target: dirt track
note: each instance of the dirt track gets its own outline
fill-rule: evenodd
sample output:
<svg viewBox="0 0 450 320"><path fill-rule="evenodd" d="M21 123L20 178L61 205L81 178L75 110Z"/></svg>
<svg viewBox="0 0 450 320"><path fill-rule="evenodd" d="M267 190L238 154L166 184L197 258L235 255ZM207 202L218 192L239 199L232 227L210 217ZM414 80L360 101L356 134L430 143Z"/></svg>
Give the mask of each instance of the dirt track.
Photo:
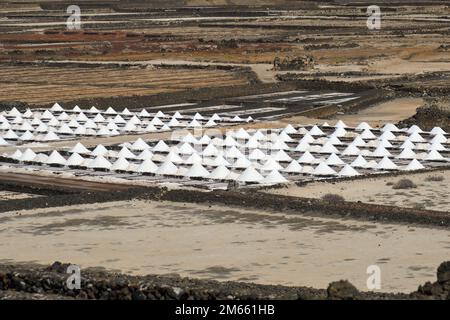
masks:
<svg viewBox="0 0 450 320"><path fill-rule="evenodd" d="M92 191L102 191L104 192L114 190L126 190L137 186L128 186L125 184L118 184L88 181L56 177L47 177L30 174L8 173L1 172L0 175L1 184L18 187L23 186L30 188L34 188L55 190L69 192Z"/></svg>

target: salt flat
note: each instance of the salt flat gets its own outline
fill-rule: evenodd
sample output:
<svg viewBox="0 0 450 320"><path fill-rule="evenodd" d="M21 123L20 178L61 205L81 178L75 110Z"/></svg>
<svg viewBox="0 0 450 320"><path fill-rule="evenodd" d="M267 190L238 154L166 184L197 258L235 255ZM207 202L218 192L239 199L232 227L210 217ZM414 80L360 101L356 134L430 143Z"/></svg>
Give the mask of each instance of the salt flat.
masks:
<svg viewBox="0 0 450 320"><path fill-rule="evenodd" d="M79 264L83 267L99 267L137 274L152 274L175 273L185 276L226 280L236 280L267 284L302 285L326 288L329 282L341 279L348 279L360 289L366 290L366 268L373 264L380 266L382 273L382 292L414 291L420 283L435 280L435 267L448 257L450 252L450 231L442 229L430 229L414 226L376 223L259 211L216 206L160 202L131 201L3 213L0 218L0 256L14 262L27 262L50 263L56 260Z"/></svg>
<svg viewBox="0 0 450 320"><path fill-rule="evenodd" d="M450 170L441 170L432 172L412 173L406 176L380 177L369 177L363 180L349 181L344 181L333 183L316 182L303 186L297 186L293 185L286 188L278 189L271 189L267 191L275 194L313 198L320 198L327 194L337 194L343 197L347 201L360 201L366 203L385 205L390 205L409 208L418 208L430 210L445 211L450 212L450 200L448 196L448 191L450 184ZM393 189L393 185L400 180L406 178L410 180L416 185L416 188L404 189Z"/></svg>

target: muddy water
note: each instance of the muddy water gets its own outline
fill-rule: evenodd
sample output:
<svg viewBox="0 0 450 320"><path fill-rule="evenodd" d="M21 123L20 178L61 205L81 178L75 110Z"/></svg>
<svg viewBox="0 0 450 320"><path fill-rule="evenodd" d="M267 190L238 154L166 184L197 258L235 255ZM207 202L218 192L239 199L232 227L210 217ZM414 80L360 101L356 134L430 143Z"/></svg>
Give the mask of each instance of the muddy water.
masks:
<svg viewBox="0 0 450 320"><path fill-rule="evenodd" d="M367 267L376 263L382 270L382 291L399 291L408 292L416 289L419 284L435 280L435 270L439 263L450 257L450 230L428 229L399 225L379 224L350 220L338 220L289 214L262 212L214 206L153 202L133 201L5 213L0 215L0 259L22 262L50 263L57 260L79 264L83 267L96 266L138 274L178 273L184 276L211 278L221 280L237 280L268 284L303 285L324 288L329 282L340 279L348 279L360 289L366 290Z"/></svg>

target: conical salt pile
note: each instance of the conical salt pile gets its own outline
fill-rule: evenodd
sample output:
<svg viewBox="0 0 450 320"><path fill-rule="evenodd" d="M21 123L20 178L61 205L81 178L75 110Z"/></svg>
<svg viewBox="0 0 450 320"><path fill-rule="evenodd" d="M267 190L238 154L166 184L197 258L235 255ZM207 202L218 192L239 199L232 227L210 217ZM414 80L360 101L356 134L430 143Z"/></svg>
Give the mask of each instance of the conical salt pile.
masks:
<svg viewBox="0 0 450 320"><path fill-rule="evenodd" d="M125 108L122 112L121 114L126 115L131 115L132 114L129 110L128 108Z"/></svg>
<svg viewBox="0 0 450 320"><path fill-rule="evenodd" d="M63 111L63 109L57 102L49 109L53 112L59 112Z"/></svg>
<svg viewBox="0 0 450 320"><path fill-rule="evenodd" d="M108 151L103 145L99 144L92 152L91 154L94 156L104 155L108 153Z"/></svg>
<svg viewBox="0 0 450 320"><path fill-rule="evenodd" d="M401 159L414 159L418 156L409 148L404 148L402 151L396 158Z"/></svg>
<svg viewBox="0 0 450 320"><path fill-rule="evenodd" d="M352 167L360 168L364 168L366 166L367 162L363 156L361 155L359 155L351 164Z"/></svg>
<svg viewBox="0 0 450 320"><path fill-rule="evenodd" d="M357 155L361 154L361 150L356 146L351 144L349 144L346 149L342 152L342 155Z"/></svg>
<svg viewBox="0 0 450 320"><path fill-rule="evenodd" d="M357 147L362 147L366 145L365 141L358 135L359 136L356 136L354 140L351 143L351 145L353 145Z"/></svg>
<svg viewBox="0 0 450 320"><path fill-rule="evenodd" d="M382 157L391 156L391 154L384 146L380 145L371 153L371 156L376 157Z"/></svg>
<svg viewBox="0 0 450 320"><path fill-rule="evenodd" d="M333 137L344 137L347 133L347 132L343 127L339 127L337 128L336 128L334 132L332 134Z"/></svg>
<svg viewBox="0 0 450 320"><path fill-rule="evenodd" d="M143 160L152 159L153 155L153 154L150 150L146 149L147 150L143 150L136 158L136 159Z"/></svg>
<svg viewBox="0 0 450 320"><path fill-rule="evenodd" d="M193 119L187 126L187 127L192 128L200 128L202 127L201 123L200 123L195 119Z"/></svg>
<svg viewBox="0 0 450 320"><path fill-rule="evenodd" d="M362 122L354 129L359 130L364 130L368 129L369 130L373 128L366 122Z"/></svg>
<svg viewBox="0 0 450 320"><path fill-rule="evenodd" d="M0 146L6 146L10 144L1 137L0 138Z"/></svg>
<svg viewBox="0 0 450 320"><path fill-rule="evenodd" d="M153 152L170 152L170 148L163 140L159 140L158 142L152 149Z"/></svg>
<svg viewBox="0 0 450 320"><path fill-rule="evenodd" d="M105 112L105 114L110 115L116 115L117 113L113 108L109 107Z"/></svg>
<svg viewBox="0 0 450 320"><path fill-rule="evenodd" d="M123 157L119 157L114 163L111 167L110 170L115 171L125 171L129 168L130 164L128 160L127 159Z"/></svg>
<svg viewBox="0 0 450 320"><path fill-rule="evenodd" d="M249 133L245 130L245 129L241 128L236 132L235 137L236 139L240 139L242 140L249 139L250 137Z"/></svg>
<svg viewBox="0 0 450 320"><path fill-rule="evenodd" d="M405 140L401 146L399 147L402 149L406 149L406 148L410 149L414 149L415 148L415 144L412 142L408 140Z"/></svg>
<svg viewBox="0 0 450 320"><path fill-rule="evenodd" d="M294 134L298 131L290 124L288 124L283 131L284 132L287 134Z"/></svg>
<svg viewBox="0 0 450 320"><path fill-rule="evenodd" d="M439 133L435 135L430 142L435 143L433 142L445 143L447 142L447 138L442 134Z"/></svg>
<svg viewBox="0 0 450 320"><path fill-rule="evenodd" d="M261 168L261 170L265 171L269 171L270 172L274 170L280 170L283 168L274 158L270 157L268 159Z"/></svg>
<svg viewBox="0 0 450 320"><path fill-rule="evenodd" d="M13 154L9 155L9 158L18 160L22 155L22 153L18 148Z"/></svg>
<svg viewBox="0 0 450 320"><path fill-rule="evenodd" d="M13 130L9 129L6 134L3 135L3 138L9 140L18 140L19 138L18 136Z"/></svg>
<svg viewBox="0 0 450 320"><path fill-rule="evenodd" d="M385 124L381 130L381 131L385 132L386 131L399 131L399 130L395 125L391 123L386 123L388 124Z"/></svg>
<svg viewBox="0 0 450 320"><path fill-rule="evenodd" d="M394 170L398 169L397 165L390 160L386 155L377 165L375 168L375 169L384 170Z"/></svg>
<svg viewBox="0 0 450 320"><path fill-rule="evenodd" d="M250 167L252 165L251 161L249 161L245 156L241 156L243 157L240 157L234 162L233 167L235 168L239 168L244 169Z"/></svg>
<svg viewBox="0 0 450 320"><path fill-rule="evenodd" d="M216 168L209 174L208 179L221 180L225 180L228 175L229 175L230 171L231 170L227 169L224 165L221 165Z"/></svg>
<svg viewBox="0 0 450 320"><path fill-rule="evenodd" d="M281 162L287 162L292 161L292 158L283 150L279 150L276 154L272 156L274 160Z"/></svg>
<svg viewBox="0 0 450 320"><path fill-rule="evenodd" d="M431 143L428 148L428 150L434 150L441 151L445 151L446 149L440 142L436 141L432 143Z"/></svg>
<svg viewBox="0 0 450 320"><path fill-rule="evenodd" d="M184 155L193 155L191 154L196 153L196 150L188 143L184 143L180 146L179 147L179 154Z"/></svg>
<svg viewBox="0 0 450 320"><path fill-rule="evenodd" d="M295 147L295 151L299 151L303 152L308 151L311 147L309 143L305 141L300 141L296 148Z"/></svg>
<svg viewBox="0 0 450 320"><path fill-rule="evenodd" d="M406 132L411 134L415 132L420 133L424 131L419 127L416 125L412 125Z"/></svg>
<svg viewBox="0 0 450 320"><path fill-rule="evenodd" d="M264 178L253 166L250 166L238 176L236 180L240 182L253 183L257 183L261 182Z"/></svg>
<svg viewBox="0 0 450 320"><path fill-rule="evenodd" d="M151 115L144 109L142 109L142 110L139 114L140 117L148 117Z"/></svg>
<svg viewBox="0 0 450 320"><path fill-rule="evenodd" d="M241 151L234 146L227 150L225 151L225 155L227 158L236 159L240 158L245 157Z"/></svg>
<svg viewBox="0 0 450 320"><path fill-rule="evenodd" d="M346 164L342 170L337 174L340 176L356 176L360 174L353 168L350 165Z"/></svg>
<svg viewBox="0 0 450 320"><path fill-rule="evenodd" d="M370 129L365 129L360 135L361 138L364 139L375 139L376 137L371 131Z"/></svg>
<svg viewBox="0 0 450 320"><path fill-rule="evenodd" d="M46 163L50 165L65 165L66 163L66 159L59 154L55 149L50 155L47 160Z"/></svg>
<svg viewBox="0 0 450 320"><path fill-rule="evenodd" d="M201 156L196 153L194 153L188 157L189 158L184 161L185 164L189 164L191 165L197 163L202 163L203 160ZM212 162L209 158L209 162L210 161L208 164Z"/></svg>
<svg viewBox="0 0 450 320"><path fill-rule="evenodd" d="M173 150L171 150L167 155L165 159L165 161L169 161L173 163L182 163L184 162L182 158Z"/></svg>
<svg viewBox="0 0 450 320"><path fill-rule="evenodd" d="M314 142L316 140L308 133L306 133L299 142L300 143L305 142L310 144Z"/></svg>
<svg viewBox="0 0 450 320"><path fill-rule="evenodd" d="M429 132L434 135L440 134L444 135L442 134L446 134L446 133L442 128L438 127L435 127Z"/></svg>
<svg viewBox="0 0 450 320"><path fill-rule="evenodd" d="M90 162L88 167L94 169L110 170L112 166L110 162L105 158L101 155L98 155L94 160Z"/></svg>
<svg viewBox="0 0 450 320"><path fill-rule="evenodd" d="M431 150L424 158L424 160L431 161L441 161L446 159L436 150Z"/></svg>
<svg viewBox="0 0 450 320"><path fill-rule="evenodd" d="M396 138L396 137L393 133L389 131L386 131L382 133L379 138L381 140L395 140Z"/></svg>
<svg viewBox="0 0 450 320"><path fill-rule="evenodd" d="M194 163L190 168L185 175L186 177L195 178L205 178L209 176L210 175L209 171L204 168L200 163Z"/></svg>
<svg viewBox="0 0 450 320"><path fill-rule="evenodd" d="M150 159L146 159L141 163L137 169L137 172L142 173L154 173L158 170L158 166Z"/></svg>
<svg viewBox="0 0 450 320"><path fill-rule="evenodd" d="M138 138L131 146L131 150L139 150L139 151L143 150L150 149L150 147L142 138Z"/></svg>
<svg viewBox="0 0 450 320"><path fill-rule="evenodd" d="M302 171L302 167L297 161L293 160L286 168L281 171L283 171L287 173L301 173Z"/></svg>
<svg viewBox="0 0 450 320"><path fill-rule="evenodd" d="M321 148L319 152L321 153L325 153L329 154L336 153L336 154L340 152L339 151L336 147L335 148L331 142L326 142Z"/></svg>
<svg viewBox="0 0 450 320"><path fill-rule="evenodd" d="M178 170L178 169L173 163L169 161L165 161L156 171L155 173L161 175L176 175Z"/></svg>
<svg viewBox="0 0 450 320"><path fill-rule="evenodd" d="M67 160L65 165L70 167L71 166L80 166L84 163L85 159L76 152L74 152Z"/></svg>
<svg viewBox="0 0 450 320"><path fill-rule="evenodd" d="M346 163L340 159L336 154L333 153L327 158L326 163L326 164L331 165L342 165Z"/></svg>
<svg viewBox="0 0 450 320"><path fill-rule="evenodd" d="M312 174L314 175L325 176L336 175L336 172L331 168L324 162L321 162L314 170Z"/></svg>
<svg viewBox="0 0 450 320"><path fill-rule="evenodd" d="M249 154L248 159L250 160L254 160L259 161L257 160L262 160L266 159L267 155L259 149L255 149Z"/></svg>
<svg viewBox="0 0 450 320"><path fill-rule="evenodd" d="M310 164L315 163L316 160L314 156L308 151L306 151L298 160L299 164L300 163Z"/></svg>
<svg viewBox="0 0 450 320"><path fill-rule="evenodd" d="M203 150L202 154L204 157L208 157L215 156L219 153L218 149L211 143Z"/></svg>
<svg viewBox="0 0 450 320"><path fill-rule="evenodd" d="M86 154L90 154L90 151L82 144L78 142L69 152L71 153Z"/></svg>
<svg viewBox="0 0 450 320"><path fill-rule="evenodd" d="M19 140L26 141L31 141L35 140L35 138L33 134L29 131L26 131L19 139Z"/></svg>
<svg viewBox="0 0 450 320"><path fill-rule="evenodd" d="M194 116L193 119L198 120L204 120L204 118L201 114L197 112Z"/></svg>
<svg viewBox="0 0 450 320"><path fill-rule="evenodd" d="M325 135L323 131L316 125L315 125L309 130L309 134L312 136L316 136Z"/></svg>
<svg viewBox="0 0 450 320"><path fill-rule="evenodd" d="M41 140L42 141L55 141L60 140L59 136L54 133L53 131L49 131Z"/></svg>
<svg viewBox="0 0 450 320"><path fill-rule="evenodd" d="M413 132L408 138L409 141L414 142L425 142L426 140L417 132Z"/></svg>
<svg viewBox="0 0 450 320"><path fill-rule="evenodd" d="M33 161L36 156L36 154L30 149L26 149L22 154L20 158L17 160L24 162L29 162Z"/></svg>
<svg viewBox="0 0 450 320"><path fill-rule="evenodd" d="M336 124L335 123L335 128L347 128L347 126L342 120L338 120Z"/></svg>
<svg viewBox="0 0 450 320"><path fill-rule="evenodd" d="M155 126L163 126L164 124L164 122L160 121L162 120L157 117L154 117L150 123L151 124Z"/></svg>
<svg viewBox="0 0 450 320"><path fill-rule="evenodd" d="M263 184L272 185L274 184L285 183L289 181L281 175L277 170L273 170L260 182Z"/></svg>
<svg viewBox="0 0 450 320"><path fill-rule="evenodd" d="M414 159L402 170L410 171L423 169L425 168L418 160Z"/></svg>

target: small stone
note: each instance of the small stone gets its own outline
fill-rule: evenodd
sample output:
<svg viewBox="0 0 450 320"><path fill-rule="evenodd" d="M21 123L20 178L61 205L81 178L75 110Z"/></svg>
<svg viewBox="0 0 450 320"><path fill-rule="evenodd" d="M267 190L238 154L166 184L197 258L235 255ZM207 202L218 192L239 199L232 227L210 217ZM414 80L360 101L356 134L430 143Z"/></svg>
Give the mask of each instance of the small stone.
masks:
<svg viewBox="0 0 450 320"><path fill-rule="evenodd" d="M182 289L178 287L173 287L172 289L175 294L177 299L181 298L180 297L183 293L184 292L183 289Z"/></svg>
<svg viewBox="0 0 450 320"><path fill-rule="evenodd" d="M135 300L146 300L147 298L145 294L140 291L134 291L132 295L132 299Z"/></svg>

